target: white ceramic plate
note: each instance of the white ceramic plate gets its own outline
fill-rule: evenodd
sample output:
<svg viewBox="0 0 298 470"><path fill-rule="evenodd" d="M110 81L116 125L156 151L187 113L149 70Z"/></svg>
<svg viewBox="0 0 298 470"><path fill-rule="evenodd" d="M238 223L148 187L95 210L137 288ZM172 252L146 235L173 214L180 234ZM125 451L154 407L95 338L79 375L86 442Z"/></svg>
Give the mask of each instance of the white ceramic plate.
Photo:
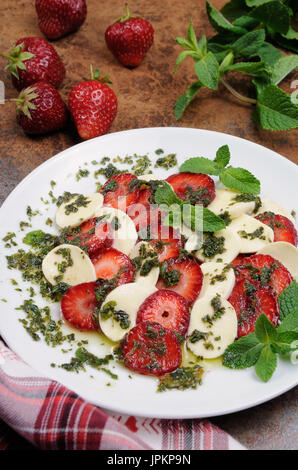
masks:
<svg viewBox="0 0 298 470"><path fill-rule="evenodd" d="M234 371L220 367L206 372L203 378L203 385L196 390L156 393L157 379L132 374L133 378L129 378L130 372L116 364L113 370L120 377L115 382L102 372L90 369L86 372L71 373L59 368L51 368L50 363L60 364L68 361L72 353L64 354L61 349L48 347L43 341L33 342L18 320L21 311L14 310L29 296L26 289L31 285L23 283L18 273L7 269L4 256L16 250L4 248L1 241L0 298L8 299L6 304L1 302L0 333L10 347L24 360L38 371L62 383L96 405L118 412L148 417L179 418L207 417L229 413L248 408L271 399L287 391L298 383L298 367L279 360L278 368L272 379L266 384L258 380L253 368L240 371ZM80 167L90 169L92 174L98 167L91 165L92 160L99 160L104 156L123 156L134 153L142 155L146 153L156 160L155 149L162 148L167 153L176 153L180 164L186 157L203 156L214 158L217 148L228 143L232 154L231 162L232 166L241 166L253 172L262 181L262 195L269 197L287 208L296 210L298 170L294 164L272 151L248 141L228 135L204 130L177 128L148 128L115 133L82 143L59 154L47 161L36 169L20 183L7 199L0 210L0 239L9 231L15 231L20 241L25 233L19 231L19 222L26 219L25 215L27 205L40 210L44 215L32 217L32 229L41 228L54 233L54 229L44 225L45 220L55 215L55 207L42 204L40 196L49 200L50 180L55 180L57 184L54 189L55 196L67 191L90 193L95 190L93 176L76 181L75 175ZM92 334L88 350L102 356L107 353L107 347ZM18 279L22 292L17 292L9 279ZM51 304L51 311L54 316L59 315L59 304ZM35 297L35 301L39 306L46 305L41 298ZM165 178L165 170L153 171Z"/></svg>

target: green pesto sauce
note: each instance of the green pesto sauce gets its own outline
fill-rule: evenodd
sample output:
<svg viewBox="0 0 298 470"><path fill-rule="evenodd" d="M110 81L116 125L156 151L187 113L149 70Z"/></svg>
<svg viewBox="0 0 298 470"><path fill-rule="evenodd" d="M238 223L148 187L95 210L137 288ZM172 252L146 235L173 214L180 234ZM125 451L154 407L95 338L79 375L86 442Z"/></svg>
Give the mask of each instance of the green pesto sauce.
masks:
<svg viewBox="0 0 298 470"><path fill-rule="evenodd" d="M201 385L201 379L203 372L202 366L197 365L192 366L194 367L182 367L177 369L169 374L167 374L160 379L159 378L158 392L163 392L163 391L176 389L181 390L192 389L196 389L198 385Z"/></svg>

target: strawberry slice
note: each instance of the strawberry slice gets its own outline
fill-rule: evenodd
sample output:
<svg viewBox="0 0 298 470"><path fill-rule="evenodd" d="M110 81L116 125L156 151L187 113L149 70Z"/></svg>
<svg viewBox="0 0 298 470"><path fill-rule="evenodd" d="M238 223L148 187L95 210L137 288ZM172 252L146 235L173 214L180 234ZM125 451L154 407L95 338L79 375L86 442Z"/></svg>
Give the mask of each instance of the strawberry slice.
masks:
<svg viewBox="0 0 298 470"><path fill-rule="evenodd" d="M246 279L242 279L236 283L232 292L228 300L233 306L236 312L238 319L238 329L237 334L239 338L255 331L255 323L260 314L264 313L271 322L276 326L277 326L279 318L279 309L277 300L268 287L261 287L259 282Z"/></svg>
<svg viewBox="0 0 298 470"><path fill-rule="evenodd" d="M121 210L125 212L129 206L137 201L139 194L139 190L138 186L133 187L135 188L130 187L130 183L134 180L137 180L136 176L129 173L122 173L111 178L105 183L100 192L104 195L104 205L110 207L116 208Z"/></svg>
<svg viewBox="0 0 298 470"><path fill-rule="evenodd" d="M98 302L95 293L95 282L91 282L87 283L84 283L71 287L62 298L61 303L61 308L64 318L73 326L78 329L85 331L93 331L98 330L98 325L94 317L94 312Z"/></svg>
<svg viewBox="0 0 298 470"><path fill-rule="evenodd" d="M134 268L132 263L128 256L121 252L113 248L109 248L108 250L99 253L91 257L91 260L94 266L96 274L97 279L101 278L102 279L110 280L114 278L118 278L116 285L117 286L128 283L133 281L134 277Z"/></svg>
<svg viewBox="0 0 298 470"><path fill-rule="evenodd" d="M180 199L188 201L193 205L200 204L206 207L208 205L212 202L215 197L215 185L213 180L210 176L203 174L199 173L181 172L182 173L171 175L165 180L172 186L174 191Z"/></svg>
<svg viewBox="0 0 298 470"><path fill-rule="evenodd" d="M154 323L147 321L138 323L133 329L131 329L125 337L120 347L122 354L125 367L141 374L148 375L160 376L173 371L180 366L182 359L182 354L180 345L176 335L173 331L166 329L158 323Z"/></svg>
<svg viewBox="0 0 298 470"><path fill-rule="evenodd" d="M200 266L197 261L189 258L185 259L173 258L163 263L161 270L161 275L158 281L157 286L158 289L169 289L183 296L190 305L195 301L199 294L202 286L203 278L203 274Z"/></svg>
<svg viewBox="0 0 298 470"><path fill-rule="evenodd" d="M139 232L139 240L148 240L151 245L157 252L159 261L162 262L170 258L178 257L180 253L180 248L184 248L184 242L179 232L172 227L164 226L161 222L161 218L159 218L158 227L154 223L149 226L141 228Z"/></svg>
<svg viewBox="0 0 298 470"><path fill-rule="evenodd" d="M190 313L189 306L185 299L180 295L173 291L165 289L161 289L150 295L142 304L138 309L136 322L138 323L144 321L156 322L171 330L175 330L182 335L185 335L188 328L190 317Z"/></svg>
<svg viewBox="0 0 298 470"><path fill-rule="evenodd" d="M272 228L274 232L274 242L282 241L290 243L297 247L298 241L298 235L294 225L287 217L280 215L275 214L267 211L267 212L258 215L255 218L265 224Z"/></svg>
<svg viewBox="0 0 298 470"><path fill-rule="evenodd" d="M262 286L266 286L270 288L273 294L278 297L280 294L293 280L292 276L288 270L279 261L268 255L256 254L239 260L239 264L233 264L236 280L245 279L255 280L260 282Z"/></svg>
<svg viewBox="0 0 298 470"><path fill-rule="evenodd" d="M80 246L82 249L86 249L89 255L93 255L98 251L104 249L111 248L113 241L113 231L110 223L95 217L83 223L79 227L75 227L72 231L72 234L66 237L73 244Z"/></svg>

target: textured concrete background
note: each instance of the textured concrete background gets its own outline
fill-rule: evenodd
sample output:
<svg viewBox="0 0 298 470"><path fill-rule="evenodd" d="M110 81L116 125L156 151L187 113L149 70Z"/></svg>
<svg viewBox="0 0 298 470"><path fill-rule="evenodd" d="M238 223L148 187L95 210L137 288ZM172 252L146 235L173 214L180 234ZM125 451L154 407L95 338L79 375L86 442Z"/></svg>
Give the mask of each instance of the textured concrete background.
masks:
<svg viewBox="0 0 298 470"><path fill-rule="evenodd" d="M298 164L297 143L298 132L270 132L259 129L251 120L252 106L240 103L221 87L216 93L203 89L180 121L176 122L173 113L173 106L177 98L195 78L191 59L186 60L174 76L173 71L176 58L181 49L174 41L175 36L185 36L191 14L198 36L204 33L210 37L213 33L206 17L204 0L186 0L179 2L172 0L136 0L130 2L131 12L143 16L152 22L155 30L155 42L142 65L134 70L125 69L116 61L105 46L104 33L107 26L116 18L123 14L124 0L111 0L104 2L97 0L87 0L89 14L85 23L78 32L53 43L66 65L67 75L60 91L65 101L72 86L83 77L88 77L90 63L101 68L103 73L109 72L119 101L118 114L109 132L142 127L161 126L181 126L208 129L228 133L248 139L272 149ZM30 138L17 126L15 118L15 105L9 101L0 107L0 204L18 182L37 166L55 154L79 142L77 134L71 126L66 131L43 137ZM298 399L297 388L270 402L240 413L217 418L213 421L228 431L250 449L298 449ZM40 36L36 18L33 0L22 1L0 0L0 51L7 53L18 38L28 36ZM250 86L242 77L235 75L229 80L239 91L246 95L250 94ZM9 78L1 72L0 77L5 83L7 99L16 97L16 91L12 88ZM290 83L298 78L297 74L291 74L283 85L285 91L290 92ZM213 0L213 4L219 8L226 0ZM5 59L0 58L0 71L5 64Z"/></svg>

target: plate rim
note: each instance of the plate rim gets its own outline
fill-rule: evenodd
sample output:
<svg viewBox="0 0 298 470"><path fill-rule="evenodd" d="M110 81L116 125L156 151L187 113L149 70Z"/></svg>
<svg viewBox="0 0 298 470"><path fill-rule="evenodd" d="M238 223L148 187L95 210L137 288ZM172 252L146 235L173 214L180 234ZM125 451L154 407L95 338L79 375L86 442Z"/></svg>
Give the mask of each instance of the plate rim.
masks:
<svg viewBox="0 0 298 470"><path fill-rule="evenodd" d="M189 132L213 134L226 137L237 140L250 145L259 147L263 151L270 153L276 158L293 170L298 172L298 167L295 163L271 149L247 139L226 133L203 129L188 127L164 127L159 126L155 127L149 127L125 130L111 133L78 143L59 152L40 164L22 179L8 195L0 206L0 221L3 210L10 201L22 188L30 178L34 177L40 170L52 165L58 159L62 157L65 158L67 154L86 146L95 141L101 142L128 134L157 131ZM72 388L59 381L53 375L48 373L45 375L37 366L33 367L45 377L60 383L76 393L83 398L96 405L113 412L125 414L131 414L135 416L152 417L160 419L178 419L204 418L229 414L252 408L280 396L298 385L298 379L294 380L280 391L274 392L261 399L249 403L242 406L236 406L220 412L216 411L207 415L200 413L192 412L180 414L178 418L176 412L170 413L142 413L136 412L128 406L124 408L115 406L109 407L109 405L102 401L90 400L90 397L86 398L84 394L76 392L76 387ZM9 347L14 351L14 347L7 338L4 332L0 332L1 336ZM17 352L20 357L22 356Z"/></svg>

